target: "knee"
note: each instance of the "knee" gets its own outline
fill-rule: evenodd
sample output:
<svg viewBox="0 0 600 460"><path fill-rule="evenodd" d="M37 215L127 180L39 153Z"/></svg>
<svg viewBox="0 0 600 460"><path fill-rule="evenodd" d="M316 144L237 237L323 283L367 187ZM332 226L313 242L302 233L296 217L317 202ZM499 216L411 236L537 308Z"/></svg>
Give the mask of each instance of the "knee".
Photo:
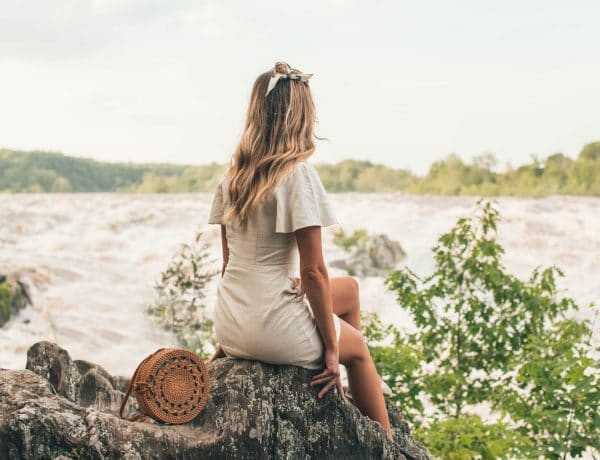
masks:
<svg viewBox="0 0 600 460"><path fill-rule="evenodd" d="M359 293L360 295L359 287L359 283L357 279L351 276L347 277L349 283L352 294L352 296L359 300Z"/></svg>
<svg viewBox="0 0 600 460"><path fill-rule="evenodd" d="M356 352L350 361L349 366L360 363L366 363L370 358L370 353L366 342L361 334L362 340Z"/></svg>
<svg viewBox="0 0 600 460"><path fill-rule="evenodd" d="M355 329L355 336L353 341L352 352L348 354L346 362L342 363L346 366L351 367L352 365L365 362L370 359L370 354L368 346L365 338L363 334L359 331Z"/></svg>

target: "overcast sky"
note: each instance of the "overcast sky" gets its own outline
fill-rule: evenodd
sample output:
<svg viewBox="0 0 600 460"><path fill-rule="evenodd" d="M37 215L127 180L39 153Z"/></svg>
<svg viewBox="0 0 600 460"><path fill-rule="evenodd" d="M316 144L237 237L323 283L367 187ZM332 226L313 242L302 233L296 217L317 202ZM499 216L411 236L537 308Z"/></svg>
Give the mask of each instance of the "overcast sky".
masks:
<svg viewBox="0 0 600 460"><path fill-rule="evenodd" d="M496 154L501 165L526 163L534 153L543 156L560 151L574 157L584 143L600 139L600 0L412 1L301 1L51 0L0 0L0 147L49 150L109 161L202 163L228 161L240 135L251 88L255 77L281 59L314 76L310 81L318 111L318 134L330 139L317 144L314 162L335 162L346 158L370 160L423 173L433 161L456 151L466 160L485 151Z"/></svg>

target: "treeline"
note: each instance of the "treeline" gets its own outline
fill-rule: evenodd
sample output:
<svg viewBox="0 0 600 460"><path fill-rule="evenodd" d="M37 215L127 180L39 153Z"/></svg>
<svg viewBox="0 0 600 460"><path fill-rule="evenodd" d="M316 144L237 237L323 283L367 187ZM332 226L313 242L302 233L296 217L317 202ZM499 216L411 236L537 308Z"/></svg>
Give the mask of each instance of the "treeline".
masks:
<svg viewBox="0 0 600 460"><path fill-rule="evenodd" d="M469 164L465 163L456 155L451 155L441 161L433 163L425 177L413 180L404 191L421 194L498 196L503 195L528 196L541 196L557 194L574 195L600 195L600 141L584 145L576 159L572 159L559 152L542 159L533 157L531 162L516 168L508 166L503 172L495 172L497 161L493 155L487 154L477 157Z"/></svg>
<svg viewBox="0 0 600 460"><path fill-rule="evenodd" d="M63 154L37 151L25 152L0 149L0 192L112 192L128 187L135 187L142 182L145 175L150 174L160 177L180 176L187 167L178 165L160 164L107 163L83 158L70 157Z"/></svg>
<svg viewBox="0 0 600 460"><path fill-rule="evenodd" d="M600 141L585 145L575 160L559 152L542 159L534 156L530 162L518 167L507 166L502 172L497 169L497 159L491 154L480 155L465 163L456 153L433 163L425 176L418 176L407 170L394 168L364 160L346 160L336 163L319 163L315 165L328 192L401 192L419 194L497 196L501 195L542 196L555 194L600 196ZM200 166L160 164L108 163L44 152L24 152L0 150L0 192L127 192L150 193L211 192L228 165L215 162Z"/></svg>

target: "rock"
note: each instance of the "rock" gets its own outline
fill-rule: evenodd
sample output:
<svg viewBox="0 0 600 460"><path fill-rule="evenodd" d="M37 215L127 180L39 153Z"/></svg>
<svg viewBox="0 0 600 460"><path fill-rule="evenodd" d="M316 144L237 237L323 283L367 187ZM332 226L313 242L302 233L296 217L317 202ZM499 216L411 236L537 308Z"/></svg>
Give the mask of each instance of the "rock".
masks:
<svg viewBox="0 0 600 460"><path fill-rule="evenodd" d="M0 275L0 327L4 325L10 318L14 314L26 306L32 304L29 287L26 283L10 276L4 275Z"/></svg>
<svg viewBox="0 0 600 460"><path fill-rule="evenodd" d="M65 350L50 342L38 342L28 350L27 369L17 370L0 369L0 459L54 458L127 459L140 458L177 459L336 458L428 459L433 458L425 448L411 437L409 428L396 408L387 402L396 443L388 442L383 428L377 423L362 415L349 399L341 400L335 388L319 400L316 396L318 388L306 385L311 377L318 372L294 366L277 366L254 361L222 358L207 365L213 383L209 399L202 412L192 421L183 425L169 425L158 423L129 422L118 417L118 409L129 379L113 377L98 365L84 361L73 361ZM131 415L136 406L131 402L127 415Z"/></svg>
<svg viewBox="0 0 600 460"><path fill-rule="evenodd" d="M369 236L366 240L354 248L352 252L348 258L335 260L331 262L331 266L345 270L351 275L362 277L369 276L386 276L389 270L393 269L395 265L405 258L406 254L401 245L397 242L390 239L387 235L382 233Z"/></svg>
<svg viewBox="0 0 600 460"><path fill-rule="evenodd" d="M58 394L85 408L90 407L102 412L118 414L118 408L129 383L130 379L115 378L100 366L84 360L72 360L66 350L51 342L41 341L31 346L27 353L26 369L33 371L48 381ZM128 410L133 411L136 409L129 405Z"/></svg>

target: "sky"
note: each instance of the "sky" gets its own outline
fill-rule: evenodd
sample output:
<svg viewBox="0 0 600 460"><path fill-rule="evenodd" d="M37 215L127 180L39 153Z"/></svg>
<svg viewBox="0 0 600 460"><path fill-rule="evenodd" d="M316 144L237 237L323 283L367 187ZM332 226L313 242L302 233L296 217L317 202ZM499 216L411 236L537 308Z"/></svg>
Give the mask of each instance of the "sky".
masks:
<svg viewBox="0 0 600 460"><path fill-rule="evenodd" d="M585 143L600 140L600 0L513 0L361 1L345 0L291 1L83 0L0 0L0 148L48 150L106 161L186 163L228 162L241 134L252 85L257 76L282 60L306 73L313 73L310 83L317 108L317 134L329 140L318 142L314 162L335 162L345 159L367 160L424 174L431 163L455 152L466 160L483 153L494 153L500 166L527 163L533 154L543 157L560 151L574 158Z"/></svg>

